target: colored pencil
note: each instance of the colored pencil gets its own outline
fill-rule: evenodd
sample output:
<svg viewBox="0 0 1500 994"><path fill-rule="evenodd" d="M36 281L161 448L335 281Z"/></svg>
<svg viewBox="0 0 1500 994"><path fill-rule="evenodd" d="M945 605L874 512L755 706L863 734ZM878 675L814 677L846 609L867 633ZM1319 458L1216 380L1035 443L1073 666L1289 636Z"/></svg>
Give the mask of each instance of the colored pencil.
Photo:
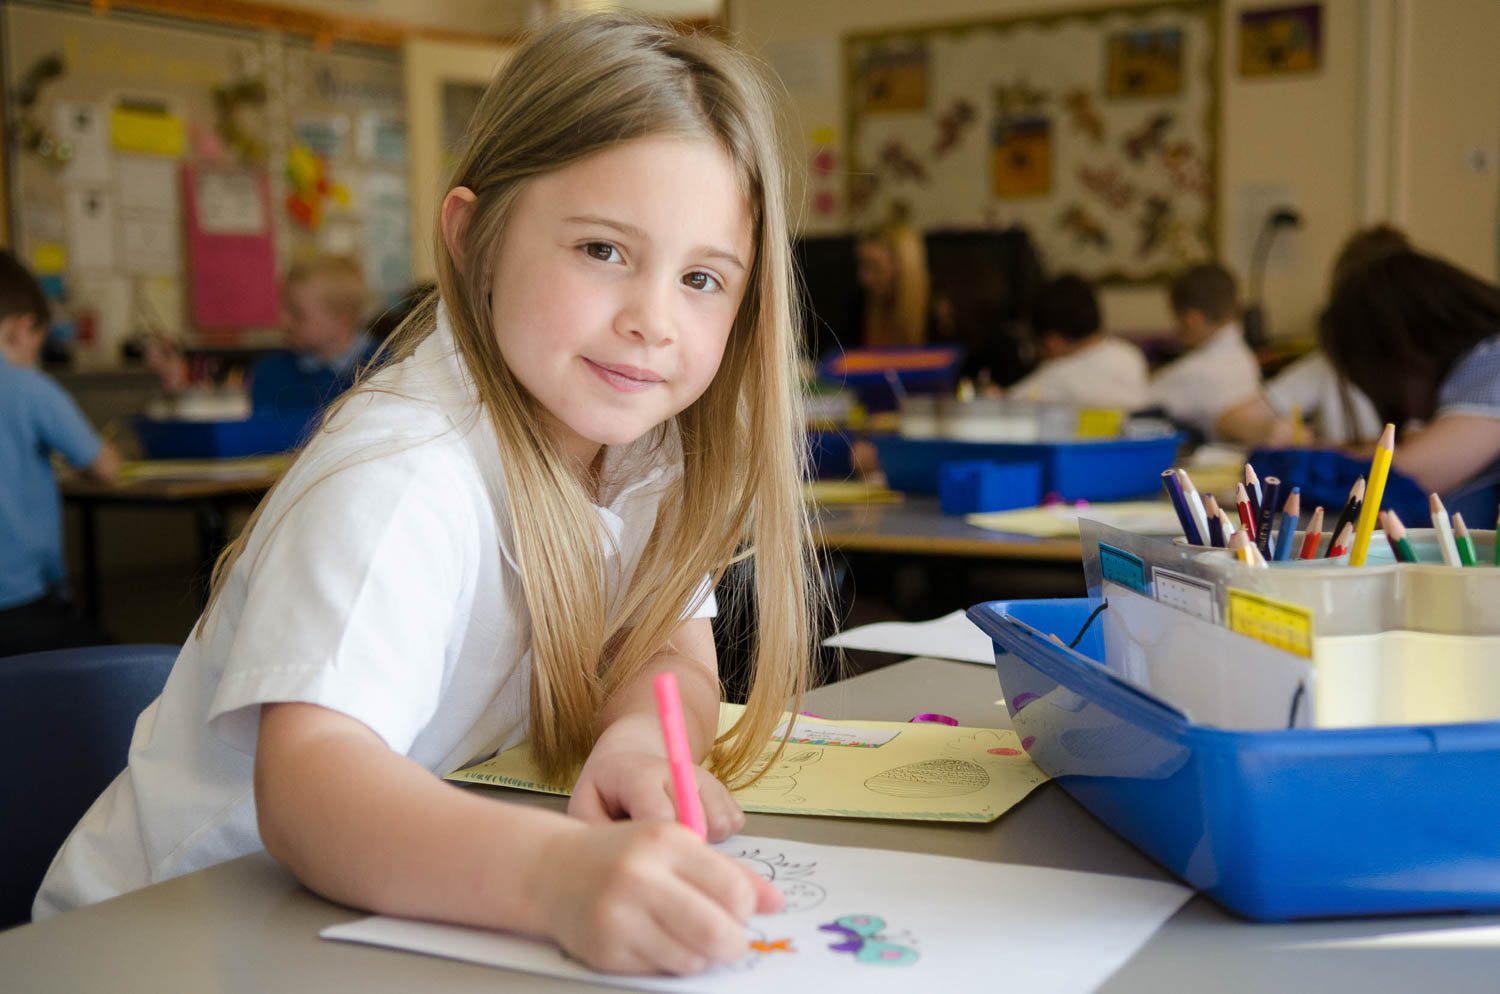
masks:
<svg viewBox="0 0 1500 994"><path fill-rule="evenodd" d="M1350 566L1363 566L1365 562L1393 456L1395 441L1395 426L1388 423L1378 441L1373 456L1364 501L1356 526L1353 545L1350 550Z"/></svg>
<svg viewBox="0 0 1500 994"><path fill-rule="evenodd" d="M1361 508L1366 489L1365 477L1361 474L1351 487L1347 500L1330 530L1331 536L1335 537L1341 532L1343 525L1353 521ZM1332 556L1331 543L1327 555Z"/></svg>
<svg viewBox="0 0 1500 994"><path fill-rule="evenodd" d="M1262 503L1263 491L1261 483L1252 465L1247 461L1244 471L1244 481L1250 501L1251 510L1254 516L1253 520L1257 521Z"/></svg>
<svg viewBox="0 0 1500 994"><path fill-rule="evenodd" d="M1346 523L1330 545L1329 557L1336 558L1349 553L1355 527L1353 523Z"/></svg>
<svg viewBox="0 0 1500 994"><path fill-rule="evenodd" d="M1163 485L1178 517L1185 537L1189 544L1202 545L1202 536L1198 531L1194 520L1188 507L1180 481L1174 470L1169 469L1163 471L1161 475Z"/></svg>
<svg viewBox="0 0 1500 994"><path fill-rule="evenodd" d="M1200 534L1205 542L1207 541L1207 520L1205 507L1200 494L1186 470L1179 468L1177 471L1189 511Z"/></svg>
<svg viewBox="0 0 1500 994"><path fill-rule="evenodd" d="M1246 485L1239 483L1236 487L1236 502L1241 525L1241 531L1246 534L1249 539L1253 541L1256 533L1253 507L1248 498Z"/></svg>
<svg viewBox="0 0 1500 994"><path fill-rule="evenodd" d="M1382 526L1385 531L1388 541L1398 561L1406 563L1415 563L1419 561L1407 536L1406 530L1397 513L1393 508L1382 512Z"/></svg>
<svg viewBox="0 0 1500 994"><path fill-rule="evenodd" d="M662 730L672 782L678 821L702 839L707 839L707 823L700 796L675 674L664 672L657 675L653 681L659 720Z"/></svg>
<svg viewBox="0 0 1500 994"><path fill-rule="evenodd" d="M1235 527L1224 510L1221 507L1218 512L1218 518L1224 539L1224 543L1227 548L1229 540L1238 533Z"/></svg>
<svg viewBox="0 0 1500 994"><path fill-rule="evenodd" d="M1276 538L1274 560L1279 561L1289 560L1293 542L1300 517L1300 488L1293 487L1292 492L1285 504Z"/></svg>
<svg viewBox="0 0 1500 994"><path fill-rule="evenodd" d="M1300 551L1300 558L1305 560L1316 558L1317 547L1321 538L1321 529L1324 515L1323 506L1318 506L1315 510L1312 517L1307 526L1304 543Z"/></svg>
<svg viewBox="0 0 1500 994"><path fill-rule="evenodd" d="M1439 496L1435 492L1429 496L1429 503L1432 525L1437 534L1438 545L1445 565L1456 567L1462 564L1449 516Z"/></svg>
<svg viewBox="0 0 1500 994"><path fill-rule="evenodd" d="M1459 556L1463 566L1477 566L1477 551L1472 537L1464 521L1460 512L1455 512L1452 517L1452 524Z"/></svg>
<svg viewBox="0 0 1500 994"><path fill-rule="evenodd" d="M1242 529L1234 534L1228 541L1227 546L1228 551L1237 559L1242 562L1248 564L1247 549L1252 547L1246 531Z"/></svg>
<svg viewBox="0 0 1500 994"><path fill-rule="evenodd" d="M1266 555L1270 554L1273 527L1280 498L1282 484L1278 477L1268 476L1262 481L1262 499L1256 519L1256 545Z"/></svg>
<svg viewBox="0 0 1500 994"><path fill-rule="evenodd" d="M1212 546L1221 548L1225 546L1224 535L1220 519L1221 510L1212 494L1204 496L1204 502L1209 542Z"/></svg>

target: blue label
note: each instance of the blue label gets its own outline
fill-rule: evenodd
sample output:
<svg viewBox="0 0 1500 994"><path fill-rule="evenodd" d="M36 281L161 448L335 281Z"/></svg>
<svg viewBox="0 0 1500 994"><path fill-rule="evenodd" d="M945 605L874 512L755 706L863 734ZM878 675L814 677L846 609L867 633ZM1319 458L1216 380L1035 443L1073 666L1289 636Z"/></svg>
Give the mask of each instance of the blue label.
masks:
<svg viewBox="0 0 1500 994"><path fill-rule="evenodd" d="M1132 554L1101 542L1098 546L1102 575L1104 579L1120 584L1148 596L1151 593L1143 560Z"/></svg>

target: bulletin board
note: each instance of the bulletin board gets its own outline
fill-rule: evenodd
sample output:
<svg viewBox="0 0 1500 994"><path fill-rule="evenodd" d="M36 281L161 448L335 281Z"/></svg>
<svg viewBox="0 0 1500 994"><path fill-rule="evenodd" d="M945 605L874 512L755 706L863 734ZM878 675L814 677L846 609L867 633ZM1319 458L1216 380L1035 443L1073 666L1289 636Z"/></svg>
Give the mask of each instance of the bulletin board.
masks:
<svg viewBox="0 0 1500 994"><path fill-rule="evenodd" d="M856 35L845 38L849 186L845 202L854 227L870 226L896 213L921 229L1024 226L1051 271L1072 270L1099 282L1149 281L1212 254L1215 247L1219 5L1197 0Z"/></svg>
<svg viewBox="0 0 1500 994"><path fill-rule="evenodd" d="M78 344L100 366L119 362L118 343L144 330L195 339L210 333L255 341L257 325L276 323L275 277L294 260L327 250L359 258L375 300L396 296L411 283L405 108L399 49L340 44L322 50L295 36L115 11L102 15L56 4L11 2L3 7L8 104L6 175L12 246L30 266L66 288L68 309L92 313L94 342ZM217 271L254 270L255 279L193 281L193 253L212 245ZM273 294L269 303L247 308L233 298L249 289ZM214 176L212 201L184 196L190 181L203 194L205 171ZM23 112L18 97L29 88L35 99ZM236 242L214 226L231 226Z"/></svg>

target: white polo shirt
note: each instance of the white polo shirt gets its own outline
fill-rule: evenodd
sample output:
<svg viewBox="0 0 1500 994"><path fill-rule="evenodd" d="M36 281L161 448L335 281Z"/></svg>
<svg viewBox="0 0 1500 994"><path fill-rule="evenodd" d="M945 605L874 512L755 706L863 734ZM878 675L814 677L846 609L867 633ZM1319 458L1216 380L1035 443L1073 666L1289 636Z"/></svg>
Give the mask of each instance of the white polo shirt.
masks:
<svg viewBox="0 0 1500 994"><path fill-rule="evenodd" d="M369 726L390 747L440 775L520 741L528 731L529 625L505 514L506 496L495 438L440 311L438 328L410 358L376 375L379 387L351 397L329 427L314 438L273 493L206 621L203 638L189 637L160 696L137 720L126 769L93 804L55 857L33 907L37 919L259 850L251 773L261 703L304 701L345 713ZM613 596L630 579L651 533L663 493L682 472L678 445L652 445L649 438L605 455L604 479L627 480L598 508ZM709 592L689 615L711 617L716 606Z"/></svg>
<svg viewBox="0 0 1500 994"><path fill-rule="evenodd" d="M1156 372L1150 383L1151 405L1163 407L1175 420L1197 427L1208 438L1214 438L1214 422L1223 411L1252 397L1259 391L1261 379L1259 365L1244 339L1238 322L1229 322L1216 331L1205 343Z"/></svg>
<svg viewBox="0 0 1500 994"><path fill-rule="evenodd" d="M1066 404L1082 407L1111 408L1132 412L1148 405L1148 372L1146 360L1137 346L1110 335L1069 355L1046 360L1033 372L1007 390L1007 396L1023 401Z"/></svg>
<svg viewBox="0 0 1500 994"><path fill-rule="evenodd" d="M1369 398L1356 387L1342 380L1323 351L1315 351L1289 364L1265 385L1265 395L1269 404L1280 416L1288 417L1295 406L1312 423L1314 437L1321 443L1344 444L1377 438L1384 427Z"/></svg>

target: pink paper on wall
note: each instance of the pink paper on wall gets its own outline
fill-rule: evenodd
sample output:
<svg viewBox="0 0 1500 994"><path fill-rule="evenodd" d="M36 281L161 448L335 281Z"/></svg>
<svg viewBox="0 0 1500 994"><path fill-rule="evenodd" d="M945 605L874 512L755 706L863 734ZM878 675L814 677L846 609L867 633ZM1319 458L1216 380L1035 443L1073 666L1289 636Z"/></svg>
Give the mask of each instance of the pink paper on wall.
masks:
<svg viewBox="0 0 1500 994"><path fill-rule="evenodd" d="M280 320L272 219L266 173L260 170L230 169L184 162L181 175L186 228L191 318L198 330L221 330L273 326Z"/></svg>

